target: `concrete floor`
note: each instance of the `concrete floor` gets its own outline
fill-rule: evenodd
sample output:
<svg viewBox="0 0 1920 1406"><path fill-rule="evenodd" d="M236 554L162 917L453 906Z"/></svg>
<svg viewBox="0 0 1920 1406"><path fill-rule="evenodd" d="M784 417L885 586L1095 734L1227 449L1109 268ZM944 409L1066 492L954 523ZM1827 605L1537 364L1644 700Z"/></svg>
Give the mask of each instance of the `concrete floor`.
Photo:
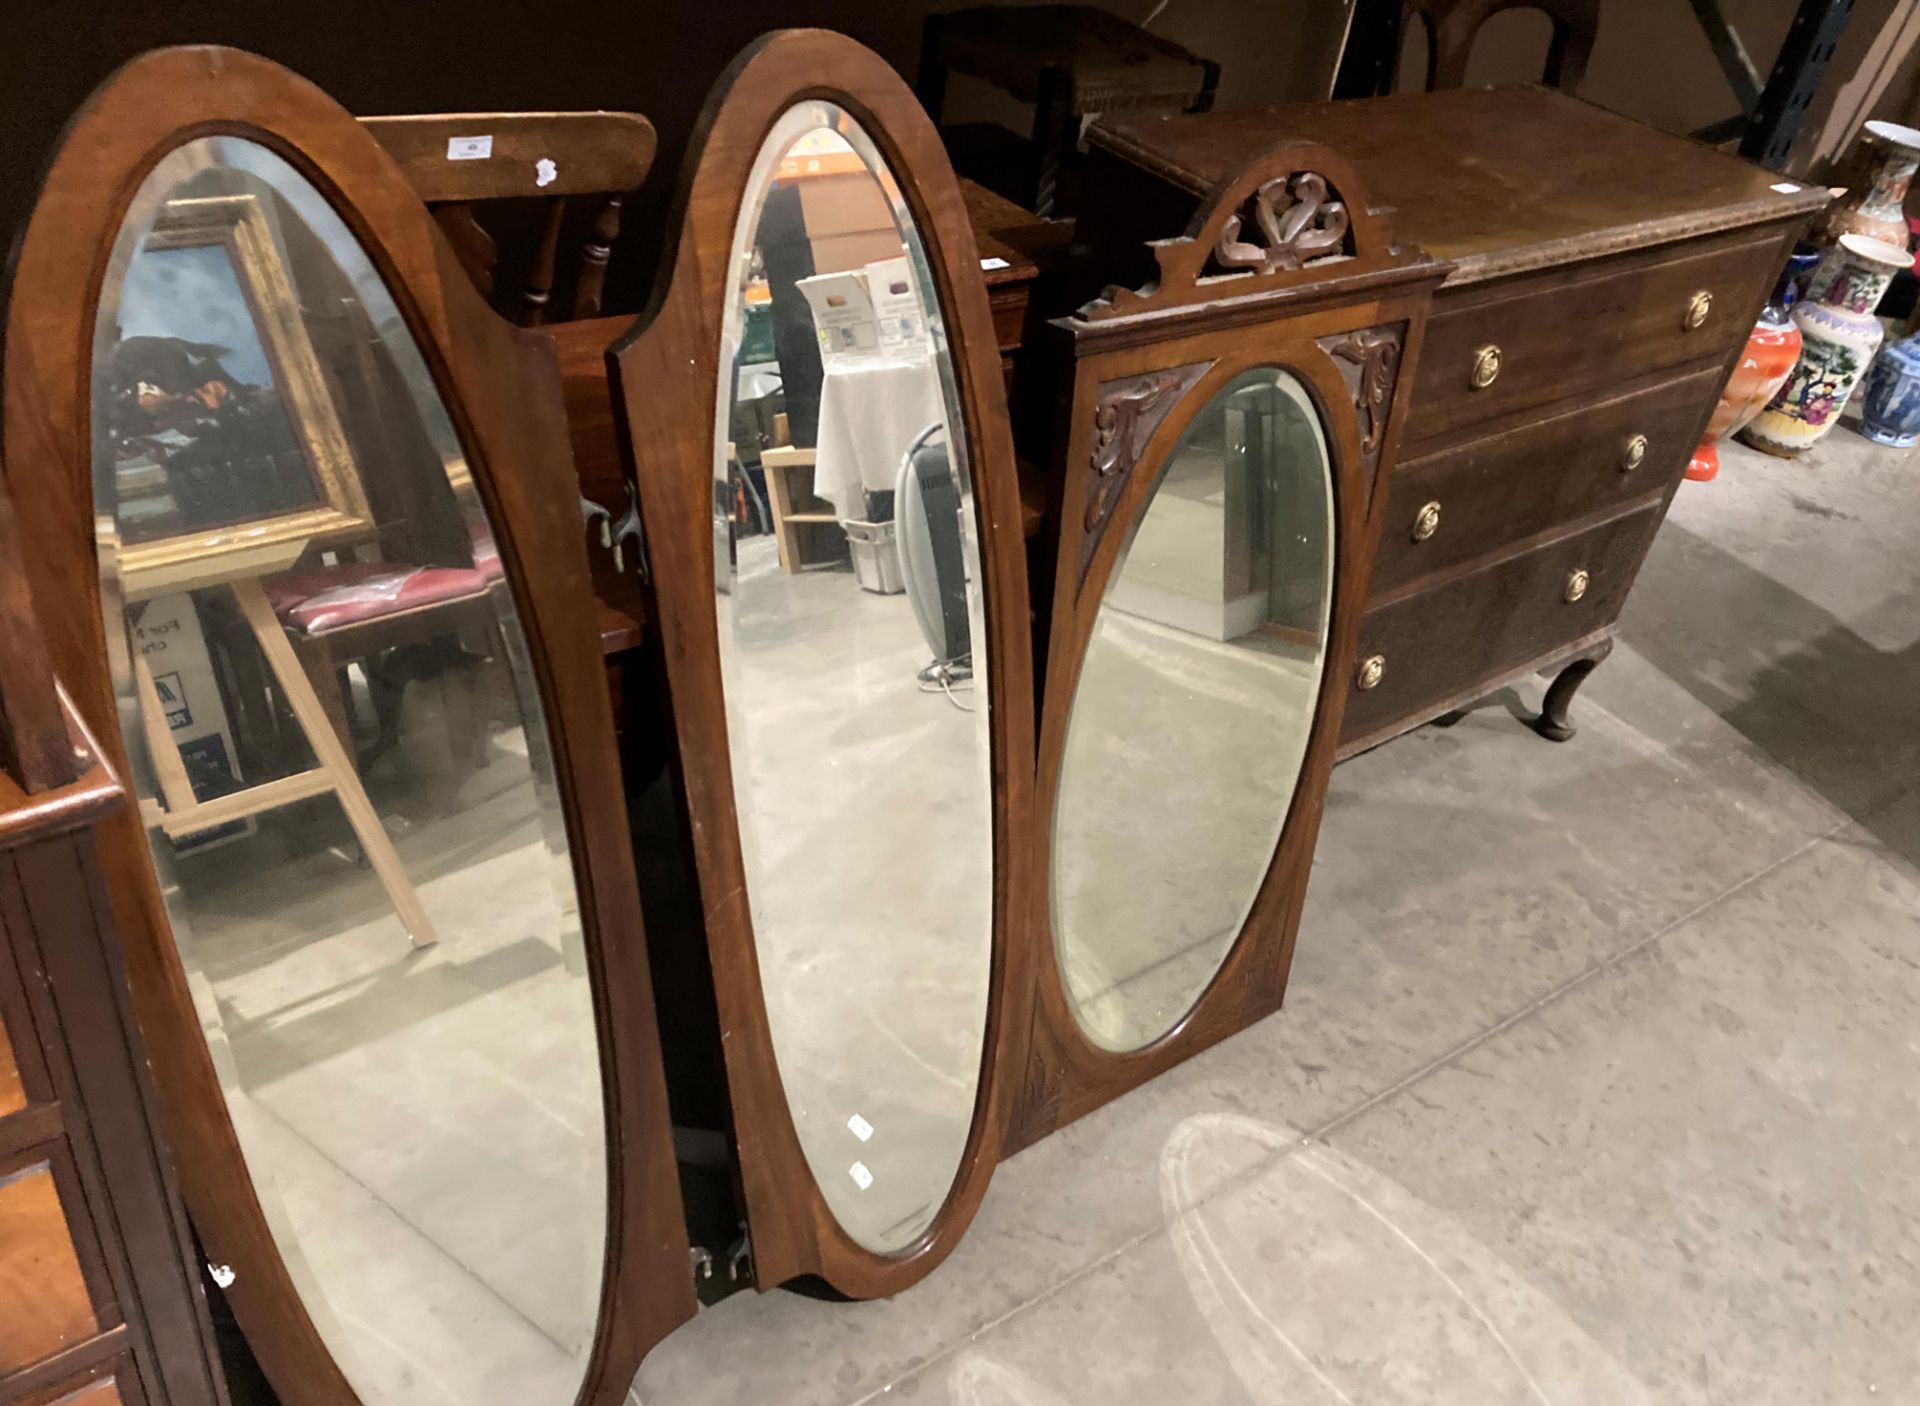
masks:
<svg viewBox="0 0 1920 1406"><path fill-rule="evenodd" d="M549 848L524 730L503 720L489 731L484 768L463 767L446 752L447 721L430 690L408 693L399 745L365 770L366 785L440 939L416 951L371 868L359 865L331 800L263 818L255 834L180 857L172 866L171 912L250 1172L273 1232L319 1331L364 1400L428 1403L571 1399L596 1323L605 1235L605 1136L599 1061L567 860Z"/></svg>
<svg viewBox="0 0 1920 1406"><path fill-rule="evenodd" d="M759 535L737 543L738 576L721 609L734 789L755 945L773 1048L803 1150L833 1213L860 1243L884 1254L909 1245L932 1224L960 1163L972 1121L988 997L992 923L991 785L985 675L947 693L915 678L931 656L907 595L868 593L848 568L782 572L772 538Z"/></svg>
<svg viewBox="0 0 1920 1406"><path fill-rule="evenodd" d="M1286 1010L1007 1162L963 1245L928 1281L888 1303L836 1304L779 1292L729 1298L654 1351L634 1388L647 1406L758 1401L823 1406L897 1400L975 1406L1127 1406L1131 1403L1798 1403L1912 1399L1920 1385L1920 1157L1920 491L1920 462L1840 430L1809 463L1778 462L1729 446L1719 482L1684 487L1626 612L1620 645L1582 693L1574 742L1546 744L1509 716L1537 707L1544 680L1494 698L1450 728L1425 728L1336 771Z"/></svg>

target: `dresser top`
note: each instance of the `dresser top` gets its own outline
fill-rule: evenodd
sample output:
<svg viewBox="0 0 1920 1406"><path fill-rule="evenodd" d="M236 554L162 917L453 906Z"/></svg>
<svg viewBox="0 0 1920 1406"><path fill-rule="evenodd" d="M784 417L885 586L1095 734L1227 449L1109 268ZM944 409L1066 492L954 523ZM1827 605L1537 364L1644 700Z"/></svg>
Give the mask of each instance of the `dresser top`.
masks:
<svg viewBox="0 0 1920 1406"><path fill-rule="evenodd" d="M1289 140L1317 141L1333 149L1359 169L1374 207L1387 210L1394 236L1458 266L1449 283L1469 282L1814 212L1828 201L1826 189L1783 178L1746 161L1543 87L1509 86L1159 117L1146 115L1102 118L1090 131L1090 142L1197 196L1207 193L1270 148Z"/></svg>

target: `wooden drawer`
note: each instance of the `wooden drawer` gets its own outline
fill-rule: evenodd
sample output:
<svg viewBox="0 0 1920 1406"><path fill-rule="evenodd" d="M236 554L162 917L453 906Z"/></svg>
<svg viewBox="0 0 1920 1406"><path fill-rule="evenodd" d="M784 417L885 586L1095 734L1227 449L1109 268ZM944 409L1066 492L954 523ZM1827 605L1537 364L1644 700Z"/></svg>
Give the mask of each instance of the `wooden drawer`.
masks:
<svg viewBox="0 0 1920 1406"><path fill-rule="evenodd" d="M1716 366L1643 391L1462 443L1398 466L1389 484L1384 527L1368 590L1372 600L1421 577L1453 569L1558 526L1665 490L1686 465L1718 393L1722 374Z"/></svg>
<svg viewBox="0 0 1920 1406"><path fill-rule="evenodd" d="M39 1362L100 1333L102 1327L69 1225L59 1178L51 1160L30 1160L0 1170L0 1377Z"/></svg>
<svg viewBox="0 0 1920 1406"><path fill-rule="evenodd" d="M1405 433L1408 454L1415 454L1476 426L1573 396L1595 394L1660 368L1723 360L1748 334L1764 293L1777 275L1778 234L1737 237L1679 253L1668 251L1619 258L1437 296L1427 329ZM1498 348L1498 370L1489 384L1475 388L1475 368L1483 348ZM1689 306L1703 292L1712 300L1701 325L1688 327Z"/></svg>
<svg viewBox="0 0 1920 1406"><path fill-rule="evenodd" d="M1355 675L1343 725L1342 744L1358 741L1409 717L1425 714L1484 680L1491 681L1609 624L1617 617L1644 553L1663 514L1660 502L1608 522L1413 594L1369 612L1362 622ZM1377 655L1385 664L1379 684L1369 690L1357 687L1366 661ZM1565 599L1570 578L1577 570L1588 573L1584 593L1574 603Z"/></svg>

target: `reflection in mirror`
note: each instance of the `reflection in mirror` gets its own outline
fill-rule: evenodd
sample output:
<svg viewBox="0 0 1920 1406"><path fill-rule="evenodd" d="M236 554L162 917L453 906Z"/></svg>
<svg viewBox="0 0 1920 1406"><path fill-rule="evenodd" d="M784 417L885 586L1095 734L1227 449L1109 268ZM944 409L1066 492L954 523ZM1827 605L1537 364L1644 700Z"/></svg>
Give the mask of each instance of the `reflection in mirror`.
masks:
<svg viewBox="0 0 1920 1406"><path fill-rule="evenodd" d="M1319 416L1304 386L1284 370L1260 367L1233 378L1200 410L1167 456L1108 580L1073 698L1056 800L1052 856L1053 927L1059 964L1078 1020L1092 1042L1115 1051L1138 1049L1174 1029L1208 985L1247 920L1286 821L1314 718L1326 647L1333 567L1331 470Z"/></svg>
<svg viewBox="0 0 1920 1406"><path fill-rule="evenodd" d="M363 1402L568 1403L578 1394L597 1323L606 1229L606 1144L596 1031L573 879L538 692L488 519L426 364L368 256L314 187L261 145L218 136L181 146L155 168L136 196L113 253L95 328L92 444L103 597L123 730L171 925L255 1191L309 1316ZM263 1268L235 1263L239 1294Z"/></svg>
<svg viewBox="0 0 1920 1406"><path fill-rule="evenodd" d="M786 112L761 149L735 235L722 353L715 456L717 607L734 789L755 947L777 1064L803 1149L828 1204L851 1238L877 1253L902 1250L926 1232L947 1197L971 1128L984 1037L991 949L992 869L987 670L975 513L945 329L920 240L894 178L864 131L839 107L810 101Z"/></svg>

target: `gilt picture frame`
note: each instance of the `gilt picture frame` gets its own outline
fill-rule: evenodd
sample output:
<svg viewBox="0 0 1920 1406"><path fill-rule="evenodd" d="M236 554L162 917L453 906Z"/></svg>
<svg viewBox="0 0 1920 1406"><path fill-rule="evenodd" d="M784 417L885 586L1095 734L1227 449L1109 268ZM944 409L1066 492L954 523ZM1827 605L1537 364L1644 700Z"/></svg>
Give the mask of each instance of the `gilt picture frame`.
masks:
<svg viewBox="0 0 1920 1406"><path fill-rule="evenodd" d="M268 211L251 194L169 200L131 258L117 323L119 336L104 383L96 386L99 453L113 457L98 470L116 474L122 496L143 495L155 503L155 530L116 541L121 571L143 591L189 588L266 552L277 557L308 543L338 542L372 535L373 523L355 455Z"/></svg>

